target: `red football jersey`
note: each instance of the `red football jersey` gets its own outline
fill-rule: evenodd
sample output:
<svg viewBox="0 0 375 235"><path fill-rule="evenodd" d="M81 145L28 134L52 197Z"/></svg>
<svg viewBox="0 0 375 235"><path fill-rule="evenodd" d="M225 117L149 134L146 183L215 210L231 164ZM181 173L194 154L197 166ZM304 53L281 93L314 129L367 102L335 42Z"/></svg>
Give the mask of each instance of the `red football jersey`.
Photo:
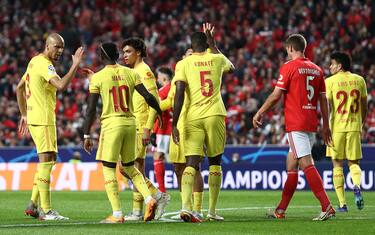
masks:
<svg viewBox="0 0 375 235"><path fill-rule="evenodd" d="M317 110L317 106L320 94L325 92L325 84L322 69L307 58L298 58L294 60L286 62L280 69L280 75L276 85L279 88L285 91L284 96L284 106L286 131L289 132L293 131L316 132L318 123Z"/></svg>
<svg viewBox="0 0 375 235"><path fill-rule="evenodd" d="M158 121L157 119L155 125L154 129L154 133L162 135L170 135L172 131L172 119L171 110L167 110L162 113L163 124L163 128L162 129L158 128ZM161 88L160 88L158 93L161 101L167 98L168 96L169 91L171 87L171 86L170 82L169 84Z"/></svg>

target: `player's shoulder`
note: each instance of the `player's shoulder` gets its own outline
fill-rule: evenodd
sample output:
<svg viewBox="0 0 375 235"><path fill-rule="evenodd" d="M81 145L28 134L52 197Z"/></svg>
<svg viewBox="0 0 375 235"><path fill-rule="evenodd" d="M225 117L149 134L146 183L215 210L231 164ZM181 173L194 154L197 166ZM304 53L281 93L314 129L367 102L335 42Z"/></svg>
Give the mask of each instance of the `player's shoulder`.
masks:
<svg viewBox="0 0 375 235"><path fill-rule="evenodd" d="M364 76L363 78L361 75L355 73L351 73L351 76L356 79L361 81L365 82Z"/></svg>
<svg viewBox="0 0 375 235"><path fill-rule="evenodd" d="M186 62L189 61L187 56L186 58L179 60L176 64L175 69L175 73L176 73L181 69L184 67Z"/></svg>
<svg viewBox="0 0 375 235"><path fill-rule="evenodd" d="M48 65L52 65L53 66L52 62L46 57L42 54L39 54L33 57L32 58L29 63L31 63L38 66Z"/></svg>
<svg viewBox="0 0 375 235"><path fill-rule="evenodd" d="M138 74L145 78L154 78L154 75L150 67L147 63L143 62L141 62L136 68L135 70L139 73Z"/></svg>

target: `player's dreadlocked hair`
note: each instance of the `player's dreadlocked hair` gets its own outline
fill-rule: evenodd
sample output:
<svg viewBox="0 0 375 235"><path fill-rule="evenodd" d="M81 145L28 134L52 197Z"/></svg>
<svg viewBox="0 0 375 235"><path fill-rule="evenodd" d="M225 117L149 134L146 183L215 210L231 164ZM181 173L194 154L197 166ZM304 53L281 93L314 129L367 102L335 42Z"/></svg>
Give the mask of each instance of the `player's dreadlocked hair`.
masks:
<svg viewBox="0 0 375 235"><path fill-rule="evenodd" d="M106 42L102 44L101 43L100 50L101 48L102 57L112 61L115 62L118 60L119 56L119 53L116 44L115 44L111 42Z"/></svg>
<svg viewBox="0 0 375 235"><path fill-rule="evenodd" d="M330 57L332 59L330 60L334 60L339 64L341 64L343 70L346 71L351 71L351 56L348 54L344 52L336 51L337 52L333 52Z"/></svg>
<svg viewBox="0 0 375 235"><path fill-rule="evenodd" d="M126 46L130 46L134 48L136 51L140 52L142 58L147 57L147 55L146 46L144 42L141 38L136 37L132 37L127 39L123 42L122 47L123 49Z"/></svg>

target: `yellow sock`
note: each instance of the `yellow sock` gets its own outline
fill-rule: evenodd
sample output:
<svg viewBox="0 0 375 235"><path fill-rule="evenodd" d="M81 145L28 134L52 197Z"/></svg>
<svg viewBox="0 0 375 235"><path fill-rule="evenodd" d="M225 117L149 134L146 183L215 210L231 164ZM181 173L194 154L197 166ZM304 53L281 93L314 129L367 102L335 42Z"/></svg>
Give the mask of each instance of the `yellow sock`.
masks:
<svg viewBox="0 0 375 235"><path fill-rule="evenodd" d="M181 206L181 208L184 208L184 204L182 202L182 192L180 192Z"/></svg>
<svg viewBox="0 0 375 235"><path fill-rule="evenodd" d="M202 207L203 196L203 192L194 192L193 195L193 211L195 211L201 213Z"/></svg>
<svg viewBox="0 0 375 235"><path fill-rule="evenodd" d="M360 187L361 183L361 176L362 174L361 169L358 164L353 164L349 167L350 171L350 174L354 185L358 187Z"/></svg>
<svg viewBox="0 0 375 235"><path fill-rule="evenodd" d="M151 196L151 193L147 186L146 182L143 176L140 171L136 168L134 166L127 166L123 168L125 174L127 174L130 178L133 183L134 187L139 191L137 192L133 192L133 212L139 212L141 213L143 209L143 205L144 199L145 199L150 196Z"/></svg>
<svg viewBox="0 0 375 235"><path fill-rule="evenodd" d="M333 170L333 182L335 190L337 196L341 207L346 204L345 195L344 183L344 179L343 168L341 167L334 167Z"/></svg>
<svg viewBox="0 0 375 235"><path fill-rule="evenodd" d="M104 183L106 192L109 200L111 204L113 212L114 211L121 211L121 204L119 196L118 185L116 174L116 168L112 168L104 166L103 167Z"/></svg>
<svg viewBox="0 0 375 235"><path fill-rule="evenodd" d="M52 209L51 208L50 179L50 175L53 165L54 167L55 162L40 162L38 165L38 175L37 186L39 191L40 197L41 207L45 213Z"/></svg>
<svg viewBox="0 0 375 235"><path fill-rule="evenodd" d="M38 172L37 170L34 176L33 186L32 190L31 201L36 205L38 205L39 197L39 192L37 184L38 178Z"/></svg>
<svg viewBox="0 0 375 235"><path fill-rule="evenodd" d="M187 166L189 167L186 167L183 173L181 183L182 203L182 209L192 211L192 194L194 182L194 178L196 173L196 171L193 167Z"/></svg>
<svg viewBox="0 0 375 235"><path fill-rule="evenodd" d="M144 198L141 193L137 192L133 192L133 213L137 214L138 215L142 214L144 201Z"/></svg>
<svg viewBox="0 0 375 235"><path fill-rule="evenodd" d="M145 179L146 184L148 188L151 193L152 196L155 197L156 197L156 196L158 192L158 190L147 177L143 178Z"/></svg>
<svg viewBox="0 0 375 235"><path fill-rule="evenodd" d="M217 165L213 165L209 167L209 175L208 179L209 189L209 213L213 215L216 215L216 206L221 186L222 174L221 166Z"/></svg>

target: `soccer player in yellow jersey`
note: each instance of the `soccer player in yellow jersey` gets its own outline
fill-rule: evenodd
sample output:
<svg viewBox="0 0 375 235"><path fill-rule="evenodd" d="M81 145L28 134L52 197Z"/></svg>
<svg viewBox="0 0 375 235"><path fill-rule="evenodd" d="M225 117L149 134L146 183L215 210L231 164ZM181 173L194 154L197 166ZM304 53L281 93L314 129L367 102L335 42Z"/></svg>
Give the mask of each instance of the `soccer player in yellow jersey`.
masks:
<svg viewBox="0 0 375 235"><path fill-rule="evenodd" d="M185 94L185 99L177 126L179 130L180 136L180 144L178 145L171 141L169 147L169 159L173 164L175 173L177 177L177 181L181 193L181 180L183 172L186 166L186 160L184 152L183 143L184 128L185 124L186 108L189 102ZM193 209L192 213L200 219L203 219L202 209L203 193L203 179L201 174L197 173L195 176L193 190ZM162 100L160 104L162 111L170 110L173 106L173 102L175 94L176 87L173 79L171 83L171 88L166 99ZM185 54L184 58L192 54L191 48ZM203 148L202 153L203 155Z"/></svg>
<svg viewBox="0 0 375 235"><path fill-rule="evenodd" d="M360 188L361 182L361 171L359 163L362 158L361 141L361 133L367 110L367 92L366 83L363 77L350 72L351 68L351 59L348 54L341 52L334 52L331 56L331 60L330 71L332 76L326 79L326 94L330 105L331 111L330 126L331 124L333 147L327 147L327 156L331 157L333 165L333 183L339 202L339 206L338 211L343 212L348 212L345 196L343 166L343 161L347 159L351 177L354 185L354 190L355 202L358 209L363 209L364 203Z"/></svg>
<svg viewBox="0 0 375 235"><path fill-rule="evenodd" d="M145 175L145 166L146 148L150 141L150 134L155 121L156 111L148 106L144 98L136 91L133 96L134 112L136 120L137 137L136 144L136 155L135 166L144 176L147 184L153 196L157 199L158 203L155 218L157 219L161 217L164 211L164 210L170 199L168 194L160 192L150 181ZM140 76L141 81L149 92L158 100L159 100L157 92L156 80L154 75L149 66L142 60L147 56L146 46L143 40L139 38L130 38L125 40L122 46L125 64L134 70ZM143 198L136 188L134 188L133 195L133 209L131 213L124 218L127 220L141 220L143 202Z"/></svg>
<svg viewBox="0 0 375 235"><path fill-rule="evenodd" d="M184 104L185 92L190 102L187 107L188 111L186 115L185 125L184 146L184 153L186 157L186 167L183 173L181 185L183 207L179 216L186 222L198 222L202 221L192 213L191 196L194 182L194 178L202 156L201 150L205 145L209 163L209 209L207 217L208 220L223 220L223 217L216 215L216 206L221 184L222 175L221 164L221 157L224 150L225 140L225 121L226 111L220 93L221 81L223 73L234 70L233 64L222 54L217 49L213 39L213 30L210 25L208 29L204 27L205 32L196 32L192 34L191 39L193 54L178 62L176 66L175 77L176 93L174 98L173 129L173 139L176 144L179 144L179 132L177 125L183 104ZM211 54L206 51L208 46L213 49Z"/></svg>
<svg viewBox="0 0 375 235"><path fill-rule="evenodd" d="M69 218L59 215L58 211L52 210L50 195L50 175L52 168L56 162L57 147L56 132L56 119L54 110L56 105L56 90L63 91L74 76L83 56L83 47L78 48L72 57L73 63L68 73L61 79L56 72L54 66L62 54L64 47L64 40L58 33L52 33L47 37L44 51L30 60L26 71L16 89L18 105L22 116L20 121L19 128L20 133L24 135L29 131L35 144L39 158L39 162L36 173L34 177L34 184L32 192L31 201L25 211L26 215L32 216L41 220L65 220ZM38 211L37 206L39 198L41 210Z"/></svg>
<svg viewBox="0 0 375 235"><path fill-rule="evenodd" d="M101 97L103 107L101 117L101 131L98 150L97 151L96 159L102 162L105 187L107 194L113 210L113 214L106 218L102 223L123 223L124 219L122 214L117 182L116 175L116 162L121 161L121 173L126 177L132 180L135 187L139 190L147 205L144 217L145 222L151 220L155 217L156 202L146 184L145 180L139 170L134 167L135 157L135 149L136 131L133 102L132 98L135 89L145 100L145 102L159 112L161 118L161 111L158 102L153 95L149 93L141 82L140 76L131 69L117 64L119 54L115 43L105 43L100 46L100 57L105 67L98 72L92 75L92 71L85 69L91 74L89 90L90 90L89 100L84 127L84 147L86 151L91 152L92 146L92 141L89 134L91 126L95 119L96 109L99 97Z"/></svg>

